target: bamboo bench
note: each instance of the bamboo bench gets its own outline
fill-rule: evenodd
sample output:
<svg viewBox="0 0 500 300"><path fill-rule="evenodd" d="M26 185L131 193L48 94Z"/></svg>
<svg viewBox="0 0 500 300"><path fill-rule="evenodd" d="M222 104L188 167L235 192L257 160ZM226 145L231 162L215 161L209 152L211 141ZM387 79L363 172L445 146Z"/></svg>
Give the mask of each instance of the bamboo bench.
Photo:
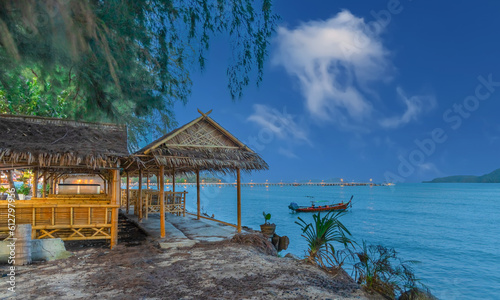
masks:
<svg viewBox="0 0 500 300"><path fill-rule="evenodd" d="M77 203L74 198L69 199L59 198L37 198L34 200L16 201L9 206L8 201L0 201L0 235L4 236L9 233L9 226L15 218L15 224L32 224L32 239L59 238L66 240L111 239L113 229L112 227L113 221L117 222L117 220L112 220L114 210L118 209L119 205L112 205L103 201L92 199L86 199L82 198Z"/></svg>

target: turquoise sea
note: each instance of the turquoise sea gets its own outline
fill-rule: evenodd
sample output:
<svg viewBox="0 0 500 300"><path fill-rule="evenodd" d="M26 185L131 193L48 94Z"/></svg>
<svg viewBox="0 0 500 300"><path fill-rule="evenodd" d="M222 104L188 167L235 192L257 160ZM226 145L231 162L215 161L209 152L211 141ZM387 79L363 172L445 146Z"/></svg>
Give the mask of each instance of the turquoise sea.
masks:
<svg viewBox="0 0 500 300"><path fill-rule="evenodd" d="M417 274L439 299L500 299L500 184L401 184L391 187L379 186L375 187L283 186L242 187L242 224L257 230L264 221L262 211L272 213L271 221L277 225L277 234L289 236L291 244L285 253L290 252L299 256L304 256L306 248L305 240L300 235L299 226L294 223L299 215L307 221L312 221L312 213L291 214L287 207L290 202L295 202L301 205L309 205L311 200L347 201L354 194L353 206L342 220L359 244L363 239L372 244L379 244L395 248L402 258L422 261L415 268ZM201 201L204 212L226 222L236 223L236 187L215 187L207 186L202 188ZM177 190L188 190L187 209L196 212L196 187L178 185Z"/></svg>

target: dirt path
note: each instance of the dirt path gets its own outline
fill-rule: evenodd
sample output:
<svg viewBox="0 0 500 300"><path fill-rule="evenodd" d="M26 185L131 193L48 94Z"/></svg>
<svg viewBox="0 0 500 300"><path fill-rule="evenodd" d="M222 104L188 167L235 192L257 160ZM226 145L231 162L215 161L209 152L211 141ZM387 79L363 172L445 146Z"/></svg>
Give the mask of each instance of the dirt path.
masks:
<svg viewBox="0 0 500 300"><path fill-rule="evenodd" d="M347 275L340 273L335 277L301 261L273 256L266 253L266 246L258 239L253 241L247 237L239 240L239 243L228 241L212 243L200 243L193 247L167 251L158 249L153 243L145 240L141 243L129 244L123 242L112 251L99 244L82 245L77 243L71 244L69 248L76 255L64 260L36 264L19 268L16 278L16 299L185 299L364 299L363 294ZM7 286L5 276L0 281L0 299L9 299L6 294ZM0 266L0 273L5 275L8 266ZM240 243L249 242L258 247Z"/></svg>

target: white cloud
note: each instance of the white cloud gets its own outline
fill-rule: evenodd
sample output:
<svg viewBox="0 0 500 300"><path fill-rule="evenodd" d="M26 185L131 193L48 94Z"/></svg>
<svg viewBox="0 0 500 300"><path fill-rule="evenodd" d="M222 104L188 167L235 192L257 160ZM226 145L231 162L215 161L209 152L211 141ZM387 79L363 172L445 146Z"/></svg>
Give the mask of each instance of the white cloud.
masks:
<svg viewBox="0 0 500 300"><path fill-rule="evenodd" d="M426 96L424 95L408 97L406 96L401 88L397 88L398 95L402 99L406 106L405 112L400 116L387 118L380 121L380 125L385 128L396 128L406 124L412 121L417 120L418 116L425 112L430 110L436 106L436 102L433 96Z"/></svg>
<svg viewBox="0 0 500 300"><path fill-rule="evenodd" d="M295 29L278 28L277 49L272 61L278 65L282 65L289 74L299 79L303 95L306 99L306 106L312 116L325 120L333 120L345 114L352 120L360 122L369 117L374 109L372 104L363 96L363 90L371 81L379 81L391 66L387 59L388 51L384 48L378 35L368 31L364 19L353 16L349 11L342 11L335 16L325 21L313 21L302 24Z"/></svg>
<svg viewBox="0 0 500 300"><path fill-rule="evenodd" d="M384 47L381 36L382 27L369 27L364 19L355 16L345 9L328 20L305 22L293 29L279 26L276 41L276 50L273 56L273 64L282 66L290 76L298 79L302 94L305 99L305 107L315 121L333 121L342 128L360 132L366 132L374 128L374 124L387 128L396 128L415 120L429 108L434 107L434 99L430 96L418 96L406 97L400 87L396 92L406 105L406 110L401 116L385 118L383 113L376 107L375 103L380 103L378 95L371 86L376 83L386 84L392 80L392 74L395 68L389 60L389 51Z"/></svg>
<svg viewBox="0 0 500 300"><path fill-rule="evenodd" d="M290 142L304 143L311 144L310 140L309 140L306 128L303 122L298 123L295 119L296 117L287 113L285 107L282 113L276 109L266 105L258 104L253 105L254 112L249 116L247 120L254 122L262 127L261 131L267 130L279 139L286 140Z"/></svg>

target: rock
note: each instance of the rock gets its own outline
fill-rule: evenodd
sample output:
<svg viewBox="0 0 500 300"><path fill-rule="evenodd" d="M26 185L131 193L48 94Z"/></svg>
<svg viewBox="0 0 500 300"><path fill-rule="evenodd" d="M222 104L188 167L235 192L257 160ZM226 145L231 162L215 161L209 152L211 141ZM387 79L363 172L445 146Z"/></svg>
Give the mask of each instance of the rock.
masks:
<svg viewBox="0 0 500 300"><path fill-rule="evenodd" d="M287 253L285 256L285 258L290 258L292 259L299 260L301 259L297 256L291 253Z"/></svg>
<svg viewBox="0 0 500 300"><path fill-rule="evenodd" d="M54 260L67 258L73 255L72 253L66 250L64 243L59 237L55 239L38 239L32 241L32 259L36 261L37 260L43 260L50 261Z"/></svg>
<svg viewBox="0 0 500 300"><path fill-rule="evenodd" d="M278 249L279 249L280 238L281 237L276 234L274 234L271 240L272 243L276 250L279 251Z"/></svg>
<svg viewBox="0 0 500 300"><path fill-rule="evenodd" d="M50 261L70 257L73 253L66 251L64 243L61 239L36 239L31 241L31 257L33 261ZM0 241L0 263L8 263L9 249L8 241Z"/></svg>
<svg viewBox="0 0 500 300"><path fill-rule="evenodd" d="M289 244L289 238L287 236L283 236L279 238L279 243L277 248L278 252L282 251L287 249Z"/></svg>
<svg viewBox="0 0 500 300"><path fill-rule="evenodd" d="M272 237L271 241L276 250L279 252L288 248L289 242L289 238L286 236L280 236L276 234L275 233Z"/></svg>

